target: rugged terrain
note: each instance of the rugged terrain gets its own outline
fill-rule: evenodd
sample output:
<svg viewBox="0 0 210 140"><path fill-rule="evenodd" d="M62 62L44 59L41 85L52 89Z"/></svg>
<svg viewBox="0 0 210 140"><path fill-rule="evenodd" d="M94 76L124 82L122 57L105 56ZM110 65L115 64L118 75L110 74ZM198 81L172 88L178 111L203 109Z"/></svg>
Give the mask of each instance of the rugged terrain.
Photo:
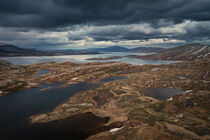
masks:
<svg viewBox="0 0 210 140"><path fill-rule="evenodd" d="M190 61L194 60L210 58L210 45L202 45L198 43L192 43L194 44L189 44L180 46L173 48L164 50L159 52L155 54L148 55L142 56L132 55L134 56L128 56L128 57L141 59L154 60L177 60Z"/></svg>
<svg viewBox="0 0 210 140"><path fill-rule="evenodd" d="M137 66L129 64L116 62L117 63L97 63L77 64L69 62L61 63L44 63L20 66L12 65L8 65L0 67L0 77L1 81L0 86L1 95L8 94L15 90L21 90L37 86L43 82L65 82L63 86L86 81L95 83L99 83L101 79L114 76L123 76L128 78L114 81L109 81L102 83L99 88L78 93L65 102L61 104L51 112L44 114L38 114L30 117L31 123L45 123L66 118L79 113L91 112L96 115L102 117L109 117L111 118L107 125L116 122L120 123L119 128L112 131L105 131L92 136L87 139L91 139L164 139L210 139L210 91L210 59L201 59L201 60L185 62L175 64L159 65L149 65ZM187 92L174 96L172 100L163 100L161 101L145 95L147 89L156 87L167 88L177 88ZM32 76L39 69L47 69L53 72L40 76Z"/></svg>

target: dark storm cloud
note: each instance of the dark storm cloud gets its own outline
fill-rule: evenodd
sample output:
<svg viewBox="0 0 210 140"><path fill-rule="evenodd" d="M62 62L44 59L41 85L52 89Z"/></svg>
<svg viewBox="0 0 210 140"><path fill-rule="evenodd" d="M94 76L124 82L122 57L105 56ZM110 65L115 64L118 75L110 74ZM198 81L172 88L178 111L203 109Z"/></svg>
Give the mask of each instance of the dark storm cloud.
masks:
<svg viewBox="0 0 210 140"><path fill-rule="evenodd" d="M206 20L210 20L210 4L209 0L144 0L1 0L0 3L0 26L15 27L38 27L42 28L51 27L61 27L66 25L70 25L88 23L94 23L99 25L110 24L127 24L141 22L145 22L154 21L160 19L166 19L174 21L175 23L183 21L185 19L197 20L201 21Z"/></svg>
<svg viewBox="0 0 210 140"><path fill-rule="evenodd" d="M196 21L186 20L181 23L177 24L175 24L168 22L164 24L163 20L162 22L161 20L159 24L163 24L166 26L155 27L151 25L153 24L147 23L138 24L120 25L114 25L92 26L80 26L76 28L73 30L69 31L69 40L83 40L89 38L87 37L91 38L96 41L106 41L110 40L114 41L118 40L148 40L152 38L155 39L161 39L161 37L164 41L164 38L170 39L176 39L190 41L197 41L197 37L204 38L210 36L210 21Z"/></svg>
<svg viewBox="0 0 210 140"><path fill-rule="evenodd" d="M210 43L210 0L0 0L0 42L3 42L15 44L25 47L30 47L34 46L39 48L59 44L67 46L97 46L122 45L129 46L153 43L154 44L168 43L199 42L205 41Z"/></svg>

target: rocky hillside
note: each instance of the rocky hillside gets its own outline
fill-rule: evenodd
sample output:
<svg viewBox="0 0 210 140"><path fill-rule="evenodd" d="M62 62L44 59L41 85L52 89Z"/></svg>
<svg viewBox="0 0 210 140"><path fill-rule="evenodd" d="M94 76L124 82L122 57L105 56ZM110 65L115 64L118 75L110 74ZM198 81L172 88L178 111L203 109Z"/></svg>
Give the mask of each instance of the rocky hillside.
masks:
<svg viewBox="0 0 210 140"><path fill-rule="evenodd" d="M0 54L2 55L10 53L18 54L19 53L23 53L27 54L32 53L39 53L41 52L35 49L28 49L20 48L20 47L8 44L0 43Z"/></svg>
<svg viewBox="0 0 210 140"><path fill-rule="evenodd" d="M180 46L173 48L162 51L158 53L144 56L129 56L129 57L142 59L155 60L181 60L188 61L202 59L210 58L210 45L202 45L198 43L192 43L194 44L189 44Z"/></svg>

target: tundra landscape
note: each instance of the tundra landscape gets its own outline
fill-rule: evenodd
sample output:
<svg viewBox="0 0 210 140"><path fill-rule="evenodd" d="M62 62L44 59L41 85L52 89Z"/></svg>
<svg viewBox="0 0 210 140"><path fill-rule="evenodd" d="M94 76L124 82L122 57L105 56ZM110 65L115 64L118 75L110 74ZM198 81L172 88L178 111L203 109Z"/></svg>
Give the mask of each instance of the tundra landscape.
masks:
<svg viewBox="0 0 210 140"><path fill-rule="evenodd" d="M210 7L210 0L75 0L0 0L0 140L210 140Z"/></svg>
<svg viewBox="0 0 210 140"><path fill-rule="evenodd" d="M39 113L28 116L28 123L35 124L42 124L51 123L59 120L63 120L83 114L90 113L100 118L108 118L108 121L100 125L100 123L90 130L87 129L81 130L82 138L95 139L140 139L138 138L148 139L208 139L210 128L209 118L210 114L210 85L210 61L209 46L193 50L198 44L192 44L180 47L174 50L182 48L186 48L190 51L192 55L199 55L197 56L192 56L192 59L177 63L156 65L134 65L122 62L101 62L83 63L79 64L70 62L64 62L60 63L50 62L26 65L13 65L9 62L1 61L1 72L0 76L1 96L8 96L17 90L22 91L39 87L45 83L62 83L56 88L67 88L65 92L70 94L71 90L66 87L83 83L90 83L94 85L93 88L78 92L62 102L56 103L57 104L51 111L40 114ZM166 99L160 95L154 96L149 95L149 89L153 89L154 94L161 92L164 94L170 94L176 90L180 90L173 96L169 95ZM41 91L49 91L49 97L55 86L47 86L40 89L40 94L46 94ZM167 51L171 52L171 49L148 56L157 57L157 54L161 56ZM39 71L47 70L47 73L35 74ZM190 55L183 50L181 55L186 54ZM120 130L110 131L115 128ZM144 58L149 57L145 54ZM177 56L173 59L177 60ZM29 90L27 94L31 94ZM62 134L67 136L67 133Z"/></svg>

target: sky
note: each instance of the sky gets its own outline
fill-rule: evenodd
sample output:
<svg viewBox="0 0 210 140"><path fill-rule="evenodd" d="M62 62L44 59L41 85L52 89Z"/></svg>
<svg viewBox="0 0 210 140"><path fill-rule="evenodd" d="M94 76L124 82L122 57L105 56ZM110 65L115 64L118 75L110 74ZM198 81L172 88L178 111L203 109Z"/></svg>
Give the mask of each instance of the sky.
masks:
<svg viewBox="0 0 210 140"><path fill-rule="evenodd" d="M129 48L145 46L152 47L167 47L176 46L181 44L194 43L210 44L210 0L0 0L0 42L12 44L27 48L34 48L42 50L59 49L79 49L95 47L120 46L128 47Z"/></svg>

